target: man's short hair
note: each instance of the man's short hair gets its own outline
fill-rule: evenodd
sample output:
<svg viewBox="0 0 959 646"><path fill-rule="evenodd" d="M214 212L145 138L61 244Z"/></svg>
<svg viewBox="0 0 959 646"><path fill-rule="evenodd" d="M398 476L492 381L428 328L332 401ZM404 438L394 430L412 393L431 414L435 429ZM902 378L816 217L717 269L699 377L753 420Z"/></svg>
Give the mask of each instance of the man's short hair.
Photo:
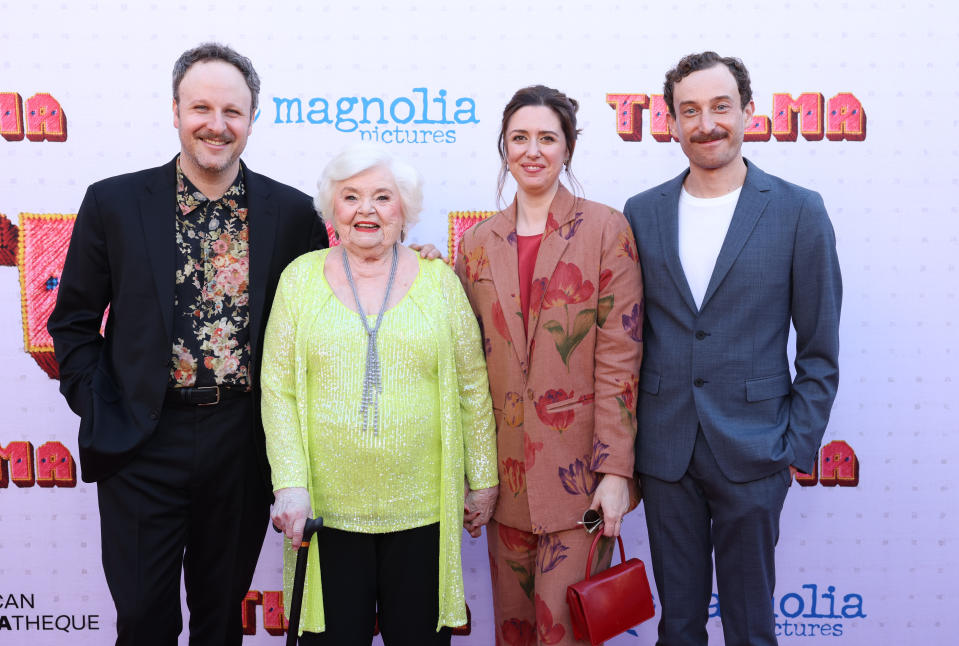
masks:
<svg viewBox="0 0 959 646"><path fill-rule="evenodd" d="M173 69L173 98L179 104L179 86L188 69L195 63L204 61L217 60L231 64L241 72L251 93L252 98L251 111L251 118L255 115L258 105L258 96L260 89L260 80L249 58L243 56L228 46L214 42L208 42L186 51L177 59Z"/></svg>
<svg viewBox="0 0 959 646"><path fill-rule="evenodd" d="M748 70L740 59L733 57L721 57L712 50L700 53L687 55L681 59L677 65L666 73L664 88L664 98L670 114L675 118L676 114L674 104L673 91L676 84L694 72L710 68L721 64L727 67L735 79L740 97L742 110L752 99L752 94Z"/></svg>

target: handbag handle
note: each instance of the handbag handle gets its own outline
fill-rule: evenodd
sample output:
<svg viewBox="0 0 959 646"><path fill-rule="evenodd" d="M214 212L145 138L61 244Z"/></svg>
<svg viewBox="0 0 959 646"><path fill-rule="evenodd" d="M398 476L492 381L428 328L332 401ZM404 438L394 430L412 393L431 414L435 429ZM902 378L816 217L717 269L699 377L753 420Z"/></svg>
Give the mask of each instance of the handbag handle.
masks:
<svg viewBox="0 0 959 646"><path fill-rule="evenodd" d="M585 580L589 580L591 575L591 567L595 550L601 537L603 536L602 532L598 532L594 538L590 548L586 563ZM621 562L626 563L624 545L620 534L617 537L621 558Z"/></svg>

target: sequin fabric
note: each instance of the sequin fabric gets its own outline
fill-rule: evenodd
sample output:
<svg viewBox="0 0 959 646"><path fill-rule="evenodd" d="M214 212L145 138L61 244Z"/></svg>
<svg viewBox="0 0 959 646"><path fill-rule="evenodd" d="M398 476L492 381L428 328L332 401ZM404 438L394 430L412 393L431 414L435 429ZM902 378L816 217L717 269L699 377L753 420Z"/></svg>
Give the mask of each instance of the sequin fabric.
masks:
<svg viewBox="0 0 959 646"><path fill-rule="evenodd" d="M419 274L404 299L385 314L379 342L384 384L379 434L363 431L359 413L366 337L358 317L333 295L322 273L329 249L301 256L282 275L266 333L261 381L264 424L275 489L294 486L307 487L315 511L331 526L352 531L393 531L440 521L439 625L458 626L466 621L460 552L464 475L473 489L497 485L495 432L484 357L476 321L456 276L443 262L419 260ZM322 631L324 627L318 556L311 546L300 630ZM293 552L286 548L284 574L287 595L291 591Z"/></svg>
<svg viewBox="0 0 959 646"><path fill-rule="evenodd" d="M403 530L439 522L441 455L436 347L426 318L408 296L385 313L378 337L383 386L380 401L380 432L365 424L361 409L367 337L356 314L333 297L326 315L313 321L303 332L312 351L308 359L310 429L309 458L312 470L314 512L323 516L325 525L339 529L358 532L386 532ZM335 384L336 397L325 396L329 384Z"/></svg>

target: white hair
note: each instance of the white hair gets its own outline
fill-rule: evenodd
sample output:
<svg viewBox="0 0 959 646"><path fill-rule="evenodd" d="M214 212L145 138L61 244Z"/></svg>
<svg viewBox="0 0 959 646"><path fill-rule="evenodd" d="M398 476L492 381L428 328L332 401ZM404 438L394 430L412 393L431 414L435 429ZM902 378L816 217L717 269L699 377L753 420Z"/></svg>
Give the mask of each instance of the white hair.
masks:
<svg viewBox="0 0 959 646"><path fill-rule="evenodd" d="M325 221L332 225L334 192L338 183L372 168L381 167L390 171L399 191L402 210L404 218L404 231L417 223L423 204L422 177L412 166L395 158L385 149L374 144L361 142L348 146L328 163L317 183L318 193L314 199L314 207Z"/></svg>

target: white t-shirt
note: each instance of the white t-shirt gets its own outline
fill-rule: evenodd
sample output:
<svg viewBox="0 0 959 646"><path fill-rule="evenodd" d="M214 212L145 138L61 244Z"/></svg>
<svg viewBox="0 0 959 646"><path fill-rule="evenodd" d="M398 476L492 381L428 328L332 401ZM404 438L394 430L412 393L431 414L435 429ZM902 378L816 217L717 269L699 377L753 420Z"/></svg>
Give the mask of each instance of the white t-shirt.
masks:
<svg viewBox="0 0 959 646"><path fill-rule="evenodd" d="M691 195L683 188L680 195L678 211L678 231L679 257L688 283L697 307L701 306L720 251L728 230L742 187L717 198L698 198Z"/></svg>

